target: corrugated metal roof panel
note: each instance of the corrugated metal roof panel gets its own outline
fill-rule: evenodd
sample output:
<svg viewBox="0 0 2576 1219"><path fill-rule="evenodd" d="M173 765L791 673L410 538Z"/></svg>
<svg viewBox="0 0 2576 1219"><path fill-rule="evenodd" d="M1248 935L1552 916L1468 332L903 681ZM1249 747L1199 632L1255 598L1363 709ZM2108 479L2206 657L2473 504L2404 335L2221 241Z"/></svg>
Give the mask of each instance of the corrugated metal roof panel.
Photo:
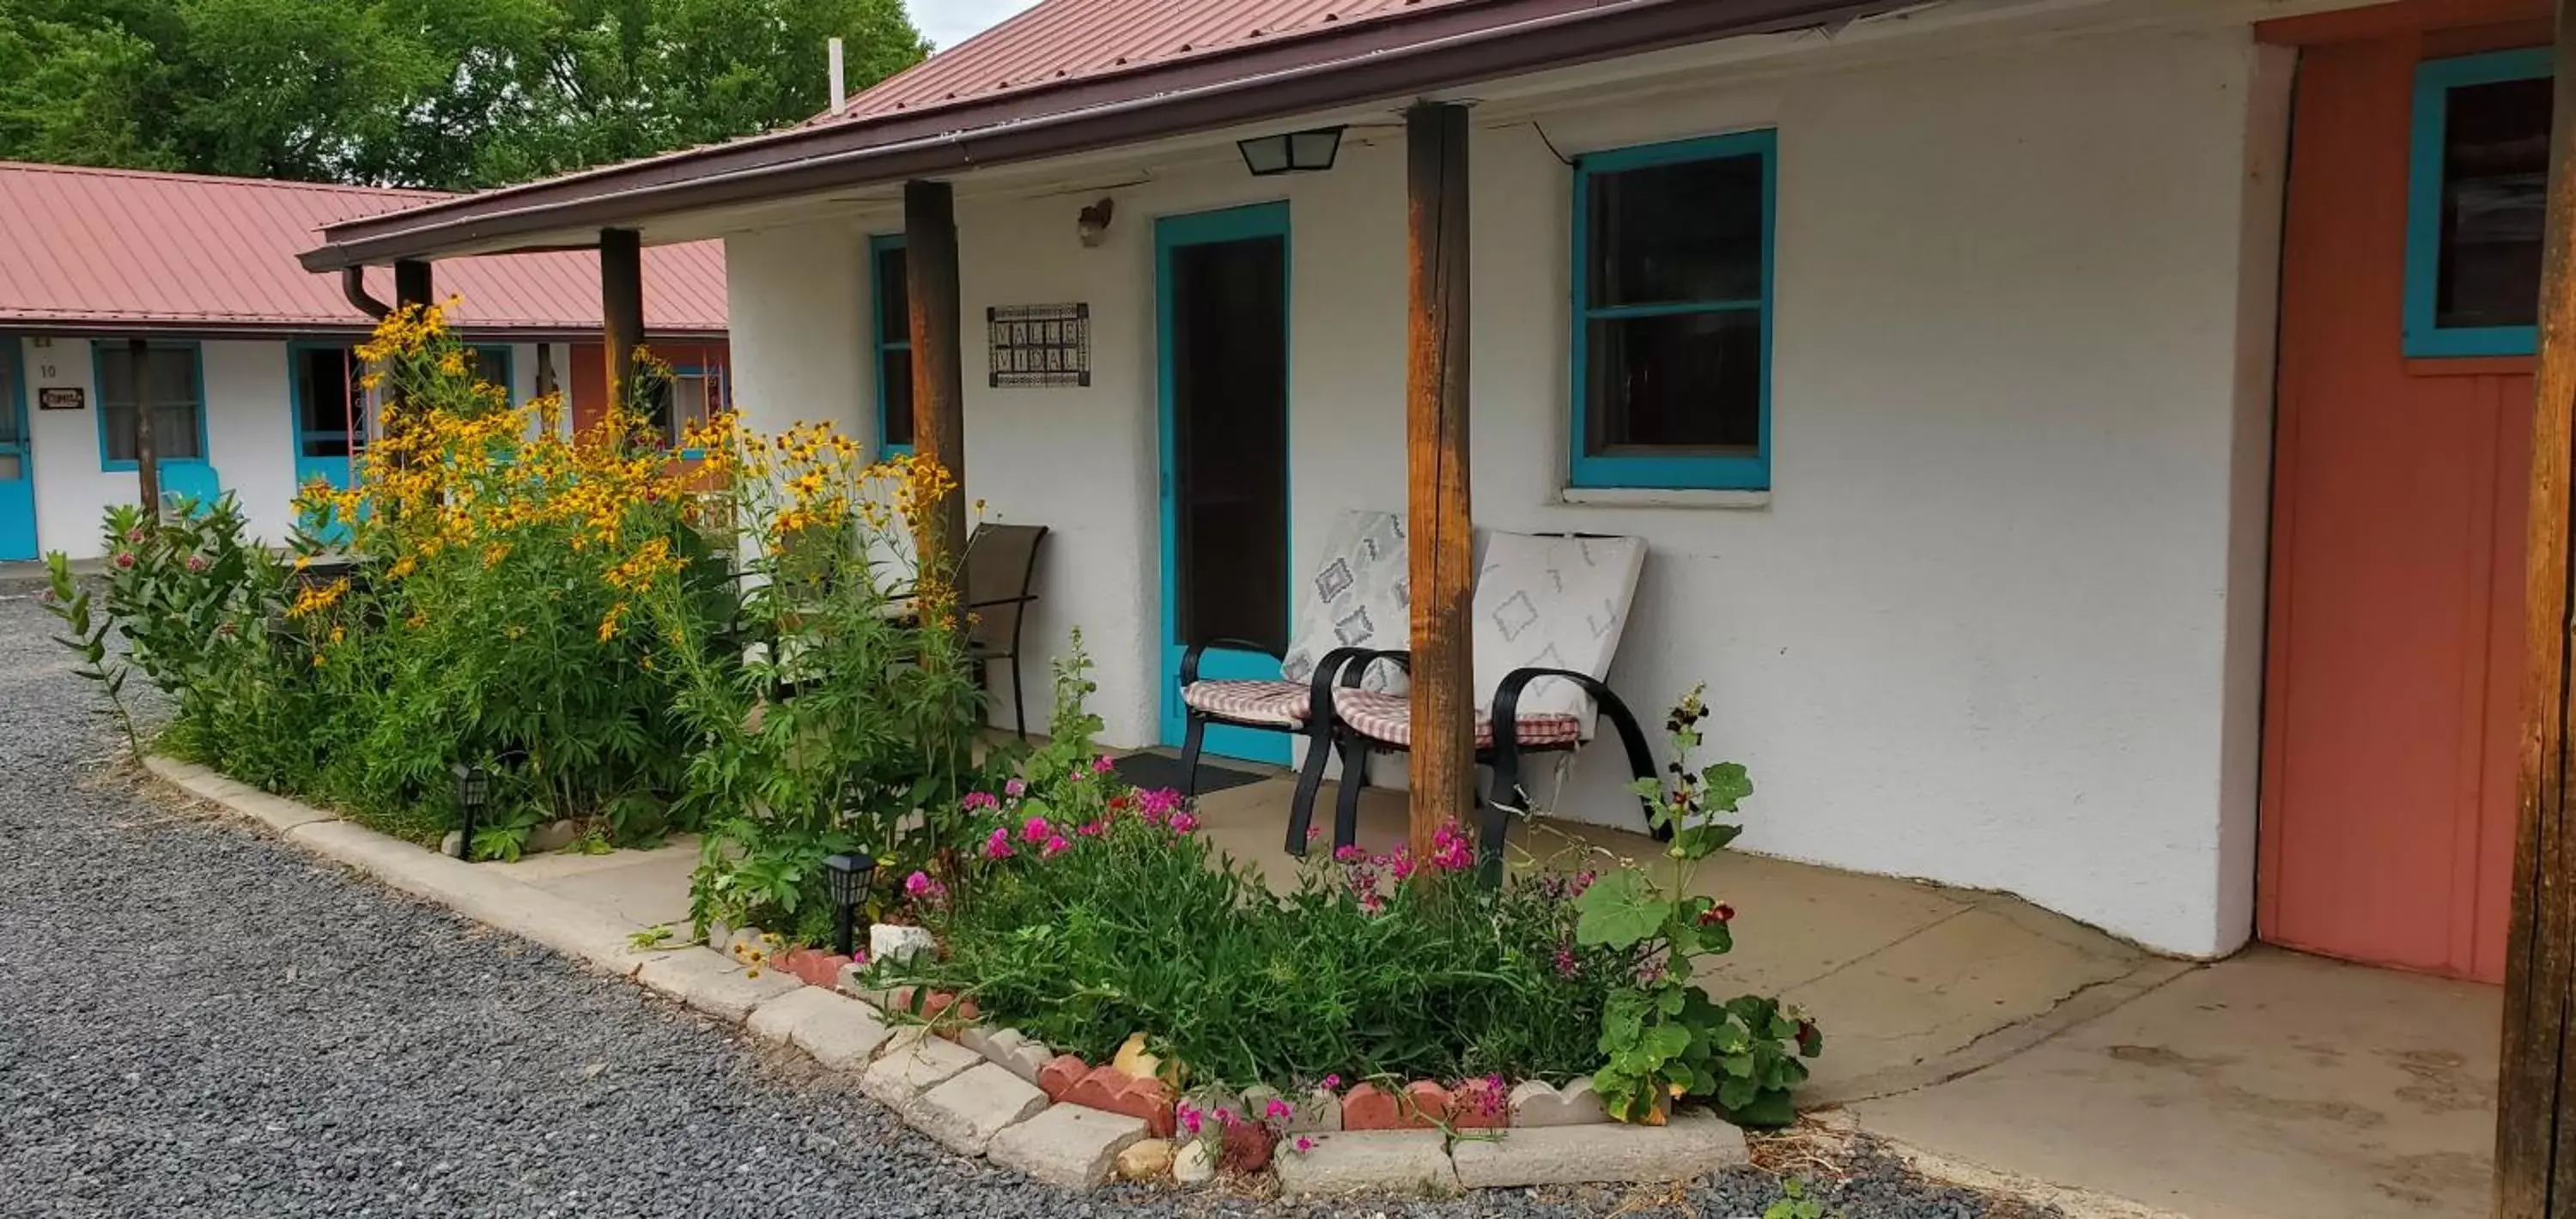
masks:
<svg viewBox="0 0 2576 1219"><path fill-rule="evenodd" d="M1045 0L1041 3L852 97L843 118L868 117L991 98L1018 89L1112 74L1262 44L1288 41L1347 25L1487 0Z"/></svg>
<svg viewBox="0 0 2576 1219"><path fill-rule="evenodd" d="M304 272L296 255L317 242L323 225L445 198L432 192L0 162L0 327L55 323L346 328L366 320L342 295L336 274ZM436 291L461 298L449 316L458 327L580 332L599 330L601 298L596 256L584 250L455 259L435 264ZM725 327L725 277L721 243L700 242L645 251L646 328L660 332L721 332ZM369 289L380 300L393 298L390 270L370 269Z"/></svg>

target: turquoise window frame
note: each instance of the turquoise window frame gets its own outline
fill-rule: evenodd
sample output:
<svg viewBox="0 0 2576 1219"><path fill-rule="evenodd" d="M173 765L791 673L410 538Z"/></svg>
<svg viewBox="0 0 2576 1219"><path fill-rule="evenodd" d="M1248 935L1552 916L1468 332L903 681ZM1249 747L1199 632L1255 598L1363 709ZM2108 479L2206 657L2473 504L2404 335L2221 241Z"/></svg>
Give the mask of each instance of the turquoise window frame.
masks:
<svg viewBox="0 0 2576 1219"><path fill-rule="evenodd" d="M147 348L155 350L185 350L191 353L194 370L194 393L196 408L197 456L181 458L160 458L157 465L208 464L211 460L204 358L201 344L195 341L151 340L146 343ZM139 460L111 458L107 422L107 405L104 393L103 361L110 350L126 350L130 344L130 339L100 339L91 343L92 381L97 396L96 425L102 470L110 472L139 470Z"/></svg>
<svg viewBox="0 0 2576 1219"><path fill-rule="evenodd" d="M497 353L500 357L501 377L499 383L505 392L505 401L514 407L519 404L515 383L515 346L510 344L468 344L469 349L478 354L489 352Z"/></svg>
<svg viewBox="0 0 2576 1219"><path fill-rule="evenodd" d="M2467 86L2551 77L2552 53L2546 48L2528 48L2422 61L2416 68L2412 106L2403 298L2402 354L2411 359L2533 355L2537 349L2537 326L2438 327L2436 301L2440 273L2443 157L2450 91Z"/></svg>
<svg viewBox="0 0 2576 1219"><path fill-rule="evenodd" d="M1772 413L1773 322L1775 310L1774 245L1777 210L1777 131L1765 129L1598 152L1581 156L1575 162L1572 247L1572 375L1568 474L1572 487L1692 490L1769 490L1773 440ZM1690 313L1758 311L1762 360L1759 379L1758 442L1754 455L1594 454L1587 452L1590 411L1590 325L1591 321ZM1760 158L1762 198L1760 297L1754 300L1670 302L1595 309L1590 301L1592 183L1595 176L1654 166L1748 156Z"/></svg>
<svg viewBox="0 0 2576 1219"><path fill-rule="evenodd" d="M877 430L875 438L880 457L914 453L914 445L889 443L886 409L889 401L885 374L887 354L899 351L909 354L911 347L908 337L899 342L885 340L883 323L885 307L881 261L885 251L906 249L906 237L902 234L882 234L869 237L867 275L871 302L865 335L872 362L870 375L874 390L874 411Z"/></svg>
<svg viewBox="0 0 2576 1219"><path fill-rule="evenodd" d="M691 364L670 366L670 379L676 395L676 384L682 378L694 376L711 383L714 390L714 399L710 405L711 410L719 412L730 408L730 391L729 380L722 365ZM663 437L666 451L683 460L698 460L705 456L703 448L677 448L678 435L667 435Z"/></svg>
<svg viewBox="0 0 2576 1219"><path fill-rule="evenodd" d="M360 447L357 435L350 432L312 432L305 429L301 408L301 397L305 378L303 356L314 351L350 352L356 345L356 341L325 338L291 339L287 344L288 386L287 405L290 415L290 433L294 447L292 456L297 460L338 460L334 458L308 458L303 448L308 436L340 435L350 440L353 453Z"/></svg>

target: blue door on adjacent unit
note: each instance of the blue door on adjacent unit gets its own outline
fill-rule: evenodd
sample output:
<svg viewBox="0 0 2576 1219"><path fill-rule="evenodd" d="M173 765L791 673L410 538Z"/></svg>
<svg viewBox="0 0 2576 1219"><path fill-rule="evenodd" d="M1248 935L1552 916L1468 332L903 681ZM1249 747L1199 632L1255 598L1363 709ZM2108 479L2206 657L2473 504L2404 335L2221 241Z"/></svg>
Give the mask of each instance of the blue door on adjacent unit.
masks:
<svg viewBox="0 0 2576 1219"><path fill-rule="evenodd" d="M0 336L0 560L29 560L39 557L27 408L26 379L20 357L21 340L13 336Z"/></svg>
<svg viewBox="0 0 2576 1219"><path fill-rule="evenodd" d="M300 489L318 479L345 491L353 481L356 456L365 442L364 392L359 387L360 366L346 345L298 342L289 345L290 379L294 431L296 484Z"/></svg>
<svg viewBox="0 0 2576 1219"><path fill-rule="evenodd" d="M1157 324L1160 354L1160 392L1163 634L1162 733L1165 744L1179 744L1185 725L1177 684L1182 657L1193 644L1210 644L1198 671L1203 678L1276 679L1290 633L1288 208L1281 202L1163 219L1157 222ZM1289 738L1276 733L1212 727L1203 746L1211 754L1284 764L1289 760Z"/></svg>

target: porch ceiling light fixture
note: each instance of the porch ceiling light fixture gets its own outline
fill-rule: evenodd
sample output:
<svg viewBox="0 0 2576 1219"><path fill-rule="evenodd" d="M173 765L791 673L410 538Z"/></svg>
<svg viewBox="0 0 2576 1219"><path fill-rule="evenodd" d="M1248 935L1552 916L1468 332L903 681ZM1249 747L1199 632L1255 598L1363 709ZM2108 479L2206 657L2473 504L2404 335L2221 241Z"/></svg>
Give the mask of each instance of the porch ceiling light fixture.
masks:
<svg viewBox="0 0 2576 1219"><path fill-rule="evenodd" d="M856 909L866 894L875 863L871 855L842 853L829 856L824 861L830 899L835 909L834 954L843 957L854 956Z"/></svg>
<svg viewBox="0 0 2576 1219"><path fill-rule="evenodd" d="M1250 173L1257 178L1299 172L1321 172L1333 168L1345 127L1325 128L1238 140L1238 149Z"/></svg>
<svg viewBox="0 0 2576 1219"><path fill-rule="evenodd" d="M482 766L459 763L452 767L455 796L461 815L459 859L471 861L473 853L473 841L478 822L489 801L491 778L488 770Z"/></svg>

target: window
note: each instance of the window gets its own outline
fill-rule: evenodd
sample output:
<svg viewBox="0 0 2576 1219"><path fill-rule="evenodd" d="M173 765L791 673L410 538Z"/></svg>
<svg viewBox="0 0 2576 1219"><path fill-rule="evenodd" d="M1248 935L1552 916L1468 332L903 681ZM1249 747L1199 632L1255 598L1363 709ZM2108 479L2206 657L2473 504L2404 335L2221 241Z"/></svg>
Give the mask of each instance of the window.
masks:
<svg viewBox="0 0 2576 1219"><path fill-rule="evenodd" d="M515 390L513 384L514 363L512 350L506 346L478 346L473 348L474 374L478 381L501 387L509 399L515 401Z"/></svg>
<svg viewBox="0 0 2576 1219"><path fill-rule="evenodd" d="M363 371L347 346L292 346L297 453L303 458L347 458L364 445L367 423L364 390L359 386Z"/></svg>
<svg viewBox="0 0 2576 1219"><path fill-rule="evenodd" d="M871 237L870 246L873 278L874 326L873 342L881 454L911 453L914 445L911 347L909 341L909 303L904 238L899 235Z"/></svg>
<svg viewBox="0 0 2576 1219"><path fill-rule="evenodd" d="M2409 357L2528 355L2535 350L2552 100L2549 51L2534 49L2426 61L2416 69L2406 248L2403 352Z"/></svg>
<svg viewBox="0 0 2576 1219"><path fill-rule="evenodd" d="M204 460L205 454L204 414L198 348L192 343L155 343L142 350L139 362L135 350L123 340L104 340L93 344L99 396L103 467L110 469L133 469L138 459L137 422L141 412L150 410L157 457L163 462Z"/></svg>
<svg viewBox="0 0 2576 1219"><path fill-rule="evenodd" d="M1764 131L1606 152L1576 162L1574 400L1570 472L1573 486L1693 489L1766 489L1769 484L1768 406L1774 133Z"/></svg>
<svg viewBox="0 0 2576 1219"><path fill-rule="evenodd" d="M651 389L654 405L653 425L660 434L666 447L677 447L679 440L691 430L700 427L726 406L722 368L674 367L668 377L658 379Z"/></svg>

